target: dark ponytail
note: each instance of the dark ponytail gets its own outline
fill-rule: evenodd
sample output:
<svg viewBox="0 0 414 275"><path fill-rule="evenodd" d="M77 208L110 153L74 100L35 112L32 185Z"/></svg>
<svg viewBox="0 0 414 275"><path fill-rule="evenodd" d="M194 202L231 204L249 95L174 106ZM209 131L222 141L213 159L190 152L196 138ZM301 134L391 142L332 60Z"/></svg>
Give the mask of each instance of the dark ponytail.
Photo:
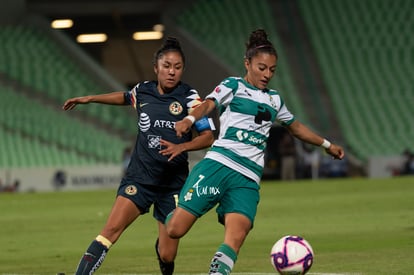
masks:
<svg viewBox="0 0 414 275"><path fill-rule="evenodd" d="M174 51L178 52L181 56L183 60L183 64L185 65L185 58L184 53L182 50L180 43L176 38L172 37L167 37L167 38L163 44L160 49L157 50L157 52L155 52L153 60L153 64L156 65L158 60L167 52Z"/></svg>
<svg viewBox="0 0 414 275"><path fill-rule="evenodd" d="M253 56L257 55L260 52L264 52L275 55L277 58L277 54L276 50L273 45L268 39L267 37L267 33L262 29L257 29L250 34L249 40L246 44L246 49L245 58L250 60Z"/></svg>

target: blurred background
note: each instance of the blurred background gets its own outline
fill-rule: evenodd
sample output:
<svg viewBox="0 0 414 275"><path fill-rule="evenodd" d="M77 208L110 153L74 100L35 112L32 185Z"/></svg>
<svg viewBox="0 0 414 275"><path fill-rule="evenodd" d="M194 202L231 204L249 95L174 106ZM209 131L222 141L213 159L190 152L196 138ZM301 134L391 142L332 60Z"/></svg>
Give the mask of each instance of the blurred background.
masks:
<svg viewBox="0 0 414 275"><path fill-rule="evenodd" d="M86 189L117 186L137 132L137 118L132 108L98 105L80 106L73 112L62 112L61 105L69 97L123 90L128 90L141 81L154 79L152 56L167 36L175 36L180 40L186 55L187 65L183 80L198 90L204 97L226 76L244 76L243 59L245 44L250 32L258 28L265 28L279 55L277 71L269 87L279 91L291 112L301 121L317 132L346 149L347 157L342 161L333 161L319 148L305 145L287 136L283 128L275 124L268 143L264 179L294 180L308 178L313 179L333 177L388 177L414 173L414 107L414 37L412 33L414 26L414 0L400 0L182 0L120 0L116 1L80 0L0 0L0 191L36 191ZM205 152L192 154L192 164L200 159ZM291 173L287 173L283 163L289 158Z"/></svg>

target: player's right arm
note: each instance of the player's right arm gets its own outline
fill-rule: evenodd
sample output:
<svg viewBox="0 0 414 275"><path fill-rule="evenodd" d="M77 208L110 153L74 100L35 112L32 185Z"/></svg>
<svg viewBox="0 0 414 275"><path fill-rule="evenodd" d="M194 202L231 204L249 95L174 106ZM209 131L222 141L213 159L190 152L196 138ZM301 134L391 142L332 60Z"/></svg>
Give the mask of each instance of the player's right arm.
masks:
<svg viewBox="0 0 414 275"><path fill-rule="evenodd" d="M91 95L79 97L69 98L71 99L66 100L62 107L62 109L67 110L71 110L75 108L77 104L82 104L97 103L115 105L123 105L127 104L124 97L124 92L118 91L120 92L114 92L105 94Z"/></svg>
<svg viewBox="0 0 414 275"><path fill-rule="evenodd" d="M207 115L215 109L220 106L227 106L231 101L236 90L238 86L238 78L233 77L229 77L222 81L205 99L205 100L192 111L191 114L175 124L175 128L177 136L180 137L185 133L189 132L194 122Z"/></svg>
<svg viewBox="0 0 414 275"><path fill-rule="evenodd" d="M212 111L214 110L216 106L214 101L210 99L206 99L198 106L192 111L190 115L184 118L183 120L176 122L175 127L176 132L178 137L180 137L185 133L189 132L194 122L207 115Z"/></svg>

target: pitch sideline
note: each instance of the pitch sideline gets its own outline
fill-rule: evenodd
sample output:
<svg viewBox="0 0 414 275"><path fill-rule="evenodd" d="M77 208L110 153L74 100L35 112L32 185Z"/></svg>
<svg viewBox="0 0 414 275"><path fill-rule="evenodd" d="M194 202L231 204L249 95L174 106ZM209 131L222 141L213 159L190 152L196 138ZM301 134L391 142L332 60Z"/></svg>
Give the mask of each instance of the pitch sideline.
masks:
<svg viewBox="0 0 414 275"><path fill-rule="evenodd" d="M310 275L361 275L361 273L315 273L314 273L311 272L306 274ZM237 273L231 273L231 275L277 275L277 273L239 273L235 272ZM175 275L205 275L205 273L178 273ZM133 273L134 274L120 274L123 275L154 275L156 274L146 273L141 273L137 274ZM102 274L105 275L119 275L117 274Z"/></svg>
<svg viewBox="0 0 414 275"><path fill-rule="evenodd" d="M314 273L310 272L312 273L308 273L308 275L363 275L360 273ZM232 273L232 275L275 275L278 273ZM154 275L156 274L148 273L125 273L121 274L102 274L105 275ZM205 275L205 273L178 273L175 275ZM0 273L2 275L19 275L21 274L15 273ZM65 275L65 273L57 273L57 275ZM32 274L33 275L37 273Z"/></svg>

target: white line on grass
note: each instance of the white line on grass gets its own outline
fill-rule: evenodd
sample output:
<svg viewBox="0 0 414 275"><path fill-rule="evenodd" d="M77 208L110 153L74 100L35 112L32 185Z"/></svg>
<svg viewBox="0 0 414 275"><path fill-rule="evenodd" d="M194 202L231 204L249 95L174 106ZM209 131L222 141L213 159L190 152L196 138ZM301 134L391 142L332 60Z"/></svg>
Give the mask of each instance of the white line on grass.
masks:
<svg viewBox="0 0 414 275"><path fill-rule="evenodd" d="M361 275L361 273L314 273L313 274L312 272L307 274L311 275ZM274 273L230 273L233 275L273 275L277 274L276 272ZM145 273L138 273L140 274L134 273L130 273L132 274L127 273L124 273L120 274L102 274L105 275L155 275L157 274ZM205 273L179 273L175 275L205 275ZM11 273L0 273L2 275L23 275L25 274ZM62 275L65 273L58 273L56 274ZM35 274L30 274L33 275Z"/></svg>
<svg viewBox="0 0 414 275"><path fill-rule="evenodd" d="M313 275L362 275L359 273L313 273L311 272L306 274ZM275 275L278 273L249 273L245 272L247 273L231 273L231 275ZM105 275L156 275L154 274L149 274L151 273L146 274L144 273L140 273L138 274L102 274ZM178 273L175 275L205 275L205 273Z"/></svg>

